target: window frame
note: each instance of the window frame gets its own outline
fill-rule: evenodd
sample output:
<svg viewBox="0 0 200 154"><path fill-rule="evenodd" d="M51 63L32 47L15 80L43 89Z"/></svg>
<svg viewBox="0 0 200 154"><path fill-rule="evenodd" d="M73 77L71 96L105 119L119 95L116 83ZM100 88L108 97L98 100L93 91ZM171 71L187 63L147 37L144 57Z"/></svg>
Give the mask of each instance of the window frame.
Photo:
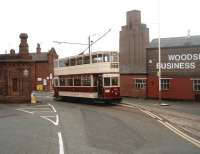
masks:
<svg viewBox="0 0 200 154"><path fill-rule="evenodd" d="M135 81L135 88L138 89L145 89L146 87L146 78L136 78L134 79Z"/></svg>
<svg viewBox="0 0 200 154"><path fill-rule="evenodd" d="M172 79L164 78L159 79L162 80L160 82L161 86L161 90L164 91L168 91L170 88L170 83L171 85L170 81L171 82L170 80Z"/></svg>
<svg viewBox="0 0 200 154"><path fill-rule="evenodd" d="M200 79L193 79L193 91L196 92L200 92Z"/></svg>
<svg viewBox="0 0 200 154"><path fill-rule="evenodd" d="M81 83L82 81L81 85L87 87L93 86L92 85L91 75L82 75L81 78ZM84 84L87 83L87 82L91 84L86 85L88 84ZM88 81L89 81L90 82L88 82Z"/></svg>

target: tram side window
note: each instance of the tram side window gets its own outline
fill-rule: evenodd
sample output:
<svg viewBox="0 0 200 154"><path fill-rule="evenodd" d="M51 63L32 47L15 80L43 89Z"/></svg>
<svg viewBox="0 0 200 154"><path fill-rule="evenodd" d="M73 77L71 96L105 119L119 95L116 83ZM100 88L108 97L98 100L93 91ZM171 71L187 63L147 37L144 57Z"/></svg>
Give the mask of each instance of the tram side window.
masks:
<svg viewBox="0 0 200 154"><path fill-rule="evenodd" d="M70 66L74 66L75 64L75 58L71 59L70 60Z"/></svg>
<svg viewBox="0 0 200 154"><path fill-rule="evenodd" d="M83 57L80 57L76 59L77 61L77 65L82 65L82 61L83 63L82 58Z"/></svg>
<svg viewBox="0 0 200 154"><path fill-rule="evenodd" d="M104 86L110 86L110 77L105 77L104 80Z"/></svg>
<svg viewBox="0 0 200 154"><path fill-rule="evenodd" d="M82 85L85 86L91 86L91 76L89 75L85 75L83 76L82 77Z"/></svg>
<svg viewBox="0 0 200 154"><path fill-rule="evenodd" d="M113 77L111 78L112 84L112 86L117 86L118 84L118 77Z"/></svg>
<svg viewBox="0 0 200 154"><path fill-rule="evenodd" d="M103 57L103 61L105 62L109 62L110 60L109 56L110 58L109 54L104 54Z"/></svg>
<svg viewBox="0 0 200 154"><path fill-rule="evenodd" d="M58 79L54 79L54 86L58 86Z"/></svg>
<svg viewBox="0 0 200 154"><path fill-rule="evenodd" d="M69 60L68 58L65 62L65 66L69 66Z"/></svg>
<svg viewBox="0 0 200 154"><path fill-rule="evenodd" d="M97 55L92 55L92 63L97 63Z"/></svg>
<svg viewBox="0 0 200 154"><path fill-rule="evenodd" d="M90 59L89 56L84 56L83 61L84 64L89 64L90 63Z"/></svg>
<svg viewBox="0 0 200 154"><path fill-rule="evenodd" d="M103 62L103 55L102 54L98 54L98 62Z"/></svg>
<svg viewBox="0 0 200 154"><path fill-rule="evenodd" d="M66 77L66 86L73 86L73 78L72 77L68 77L67 79Z"/></svg>
<svg viewBox="0 0 200 154"><path fill-rule="evenodd" d="M60 86L65 86L65 79L64 78L60 78Z"/></svg>
<svg viewBox="0 0 200 154"><path fill-rule="evenodd" d="M97 76L93 76L93 86L96 87L97 85L97 81L98 77Z"/></svg>
<svg viewBox="0 0 200 154"><path fill-rule="evenodd" d="M81 76L75 76L74 79L74 86L81 86Z"/></svg>
<svg viewBox="0 0 200 154"><path fill-rule="evenodd" d="M110 61L114 62L118 62L119 60L118 54L116 53L112 53L111 58L112 60Z"/></svg>

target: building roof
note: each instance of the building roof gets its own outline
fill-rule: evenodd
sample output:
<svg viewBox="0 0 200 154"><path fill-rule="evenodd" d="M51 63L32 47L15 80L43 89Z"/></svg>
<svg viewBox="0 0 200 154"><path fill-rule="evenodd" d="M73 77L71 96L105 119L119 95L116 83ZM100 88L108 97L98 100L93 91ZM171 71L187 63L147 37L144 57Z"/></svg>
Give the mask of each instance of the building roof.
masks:
<svg viewBox="0 0 200 154"><path fill-rule="evenodd" d="M161 48L170 47L181 47L196 46L200 46L200 35L195 35L197 36L192 36L178 37L162 38L160 40L160 46ZM158 39L153 39L150 44L150 47L148 48L158 48Z"/></svg>
<svg viewBox="0 0 200 154"><path fill-rule="evenodd" d="M42 52L40 53L30 53L32 57L32 60L35 61L48 61L48 52Z"/></svg>
<svg viewBox="0 0 200 154"><path fill-rule="evenodd" d="M11 61L9 62L14 61L12 62L17 61L27 61L27 58L25 59L20 56L20 54L12 54L14 55L8 54L0 54L0 61L3 62ZM28 57L28 61L33 61L37 62L44 61L48 61L48 52L40 52L42 53L37 54L39 53L30 53L30 57L31 56L29 59ZM32 59L30 58L32 57Z"/></svg>

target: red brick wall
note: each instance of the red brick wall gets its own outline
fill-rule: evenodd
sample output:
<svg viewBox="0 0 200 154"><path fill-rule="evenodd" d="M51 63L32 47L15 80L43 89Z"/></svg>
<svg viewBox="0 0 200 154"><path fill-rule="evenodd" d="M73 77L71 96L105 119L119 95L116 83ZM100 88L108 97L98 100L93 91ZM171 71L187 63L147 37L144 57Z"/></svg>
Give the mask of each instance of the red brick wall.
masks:
<svg viewBox="0 0 200 154"><path fill-rule="evenodd" d="M193 91L193 84L191 79L186 77L185 78L181 77L183 78L172 77L170 80L170 86L169 90L162 91L161 96L163 99L184 100L194 100L195 98L195 93ZM148 97L153 98L158 98L158 77L154 76L149 76L148 79L148 83L147 81L148 87L147 92Z"/></svg>
<svg viewBox="0 0 200 154"><path fill-rule="evenodd" d="M36 86L39 84L41 84L43 85L43 79L42 81L37 81L37 77L38 78L46 79L47 83L47 85L45 86L43 86L45 90L49 91L50 89L50 82L52 82L52 80L47 80L47 77L51 78L50 77L50 73L54 74L54 59L57 59L58 58L57 54L52 51L51 50L48 54L48 59L47 61L35 62L33 68L33 75L35 78L35 80L33 80L33 89L36 90Z"/></svg>
<svg viewBox="0 0 200 154"><path fill-rule="evenodd" d="M146 78L146 75L124 75L120 74L120 93L123 98L123 96L130 97L138 97L145 98L146 96L146 88L144 89L137 89L135 86L135 82L134 78Z"/></svg>

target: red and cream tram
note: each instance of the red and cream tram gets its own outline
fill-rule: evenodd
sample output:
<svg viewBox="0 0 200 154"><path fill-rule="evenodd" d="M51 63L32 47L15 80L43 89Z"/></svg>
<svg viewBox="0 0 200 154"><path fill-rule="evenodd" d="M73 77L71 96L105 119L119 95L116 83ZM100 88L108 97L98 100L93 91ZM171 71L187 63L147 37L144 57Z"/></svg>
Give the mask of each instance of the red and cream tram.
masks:
<svg viewBox="0 0 200 154"><path fill-rule="evenodd" d="M119 56L118 52L108 51L110 52L93 52L91 55L87 54L74 56L56 60L54 66L54 94L55 97L81 98L87 98L97 100L109 101L111 102L114 100L120 100L120 85L119 80L120 82L119 73Z"/></svg>

